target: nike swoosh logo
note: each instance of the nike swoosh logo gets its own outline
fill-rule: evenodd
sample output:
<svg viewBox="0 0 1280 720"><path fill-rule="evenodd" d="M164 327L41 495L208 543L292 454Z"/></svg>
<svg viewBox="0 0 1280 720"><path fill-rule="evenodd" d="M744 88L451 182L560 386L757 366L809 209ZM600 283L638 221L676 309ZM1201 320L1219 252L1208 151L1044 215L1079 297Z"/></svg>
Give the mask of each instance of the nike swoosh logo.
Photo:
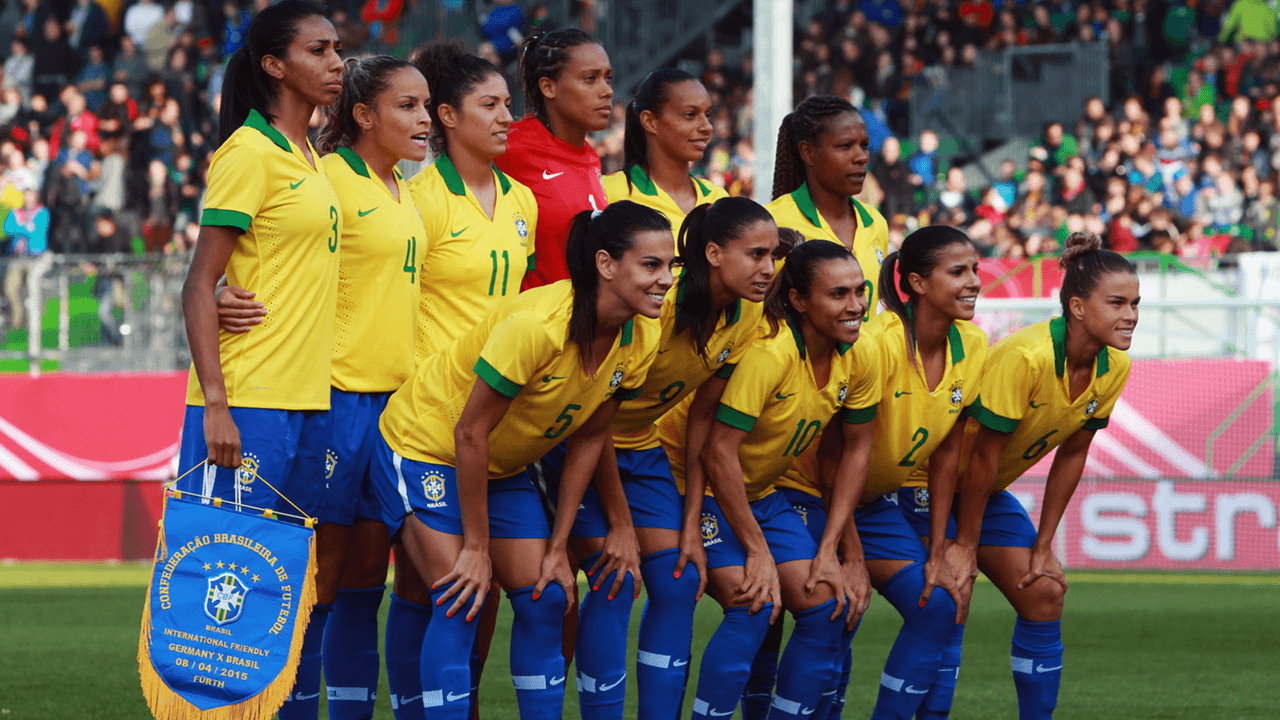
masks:
<svg viewBox="0 0 1280 720"><path fill-rule="evenodd" d="M909 391L895 391L894 396L895 398L900 397L903 395L908 395L912 393Z"/></svg>
<svg viewBox="0 0 1280 720"><path fill-rule="evenodd" d="M422 697L422 693L417 695L400 699L399 702L402 705L406 704L411 702L420 701Z"/></svg>
<svg viewBox="0 0 1280 720"><path fill-rule="evenodd" d="M625 680L625 676L614 683L609 685L601 684L598 687L599 692L603 693L608 691L616 687L620 684Z"/></svg>
<svg viewBox="0 0 1280 720"><path fill-rule="evenodd" d="M549 686L555 686L561 684L565 681L565 677L561 676L563 677L558 678L554 678L549 681Z"/></svg>
<svg viewBox="0 0 1280 720"><path fill-rule="evenodd" d="M688 660L683 661L672 661L672 667L682 667L688 664Z"/></svg>
<svg viewBox="0 0 1280 720"><path fill-rule="evenodd" d="M304 179L298 181L295 185L295 183L290 183L290 188L294 190L296 190L299 186L305 182L306 178L302 178Z"/></svg>
<svg viewBox="0 0 1280 720"><path fill-rule="evenodd" d="M296 694L294 699L298 701L303 701L318 698L320 694L319 692L309 695L304 695L300 692Z"/></svg>
<svg viewBox="0 0 1280 720"><path fill-rule="evenodd" d="M565 376L546 376L541 380L545 383L548 383L554 380L565 379Z"/></svg>
<svg viewBox="0 0 1280 720"><path fill-rule="evenodd" d="M1038 404L1033 401L1030 401L1030 407L1034 409L1045 406L1043 405L1045 404Z"/></svg>
<svg viewBox="0 0 1280 720"><path fill-rule="evenodd" d="M920 695L928 693L928 689L920 690L915 690L912 686L908 685L905 689L905 692L909 694L916 694Z"/></svg>
<svg viewBox="0 0 1280 720"><path fill-rule="evenodd" d="M714 710L709 709L709 715L715 717L723 717L732 715L734 711L732 710L725 712L718 712Z"/></svg>
<svg viewBox="0 0 1280 720"><path fill-rule="evenodd" d="M809 709L802 709L800 714L805 716L812 715L816 711L816 707Z"/></svg>
<svg viewBox="0 0 1280 720"><path fill-rule="evenodd" d="M1035 669L1040 673L1048 672L1062 669L1063 666L1061 665L1054 667L1045 667L1042 665L1040 665Z"/></svg>
<svg viewBox="0 0 1280 720"><path fill-rule="evenodd" d="M564 172L552 173L544 169L542 176L544 180L550 180L560 176L564 174Z"/></svg>
<svg viewBox="0 0 1280 720"><path fill-rule="evenodd" d="M656 353L659 355L664 354L670 351L670 348L669 348L665 350L660 350Z"/></svg>
<svg viewBox="0 0 1280 720"><path fill-rule="evenodd" d="M463 229L456 232L451 232L450 234L452 238L457 238L469 228L469 226Z"/></svg>
<svg viewBox="0 0 1280 720"><path fill-rule="evenodd" d="M780 393L776 393L775 398L779 400L784 400L795 395L797 393L792 393L784 395Z"/></svg>
<svg viewBox="0 0 1280 720"><path fill-rule="evenodd" d="M367 211L358 211L358 217L364 217L370 214L378 209L378 207L375 207Z"/></svg>
<svg viewBox="0 0 1280 720"><path fill-rule="evenodd" d="M470 692L465 693L456 695L451 692L446 695L446 702L452 702L463 699L469 697Z"/></svg>

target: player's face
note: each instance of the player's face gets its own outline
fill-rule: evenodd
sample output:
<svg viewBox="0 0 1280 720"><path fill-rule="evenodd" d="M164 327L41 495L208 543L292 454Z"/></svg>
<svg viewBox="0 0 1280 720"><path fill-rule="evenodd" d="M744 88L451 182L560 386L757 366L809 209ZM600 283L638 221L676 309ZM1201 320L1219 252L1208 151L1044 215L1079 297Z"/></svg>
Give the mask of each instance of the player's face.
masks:
<svg viewBox="0 0 1280 720"><path fill-rule="evenodd" d="M390 155L400 159L406 159L420 162L426 159L431 121L427 108L430 98L430 92L426 81L416 68L401 68L393 73L386 87L375 99L373 112L368 115L373 122L369 130L374 134L376 144Z"/></svg>
<svg viewBox="0 0 1280 720"><path fill-rule="evenodd" d="M508 132L513 121L510 109L511 98L505 79L500 75L492 73L463 98L455 126L448 131L451 147L465 147L480 157L491 160L503 154L507 148Z"/></svg>
<svg viewBox="0 0 1280 720"><path fill-rule="evenodd" d="M1132 335L1138 321L1139 311L1139 281L1136 274L1126 273L1109 273L1102 276L1088 299L1084 301L1084 325L1090 336L1107 345L1126 352L1132 344Z"/></svg>
<svg viewBox="0 0 1280 720"><path fill-rule="evenodd" d="M655 319L660 316L665 295L674 282L671 270L674 259L674 241L669 231L648 230L638 232L633 239L633 245L615 264L615 271L609 284L617 296L632 312Z"/></svg>
<svg viewBox="0 0 1280 720"><path fill-rule="evenodd" d="M869 141L864 122L855 113L844 113L828 120L825 131L819 136L817 147L808 153L808 175L814 182L833 194L844 196L852 196L861 193L865 179L870 158Z"/></svg>
<svg viewBox="0 0 1280 720"><path fill-rule="evenodd" d="M828 261L817 268L807 297L801 299L794 289L790 300L817 332L837 343L854 344L859 337L862 319L867 309L866 287L863 273L857 261L852 258L841 258Z"/></svg>
<svg viewBox="0 0 1280 720"><path fill-rule="evenodd" d="M976 251L972 245L966 242L956 242L942 248L938 252L937 263L927 279L912 273L913 287L920 296L920 302L926 303L943 315L956 319L971 320L975 313L977 295L982 286L978 274L978 259Z"/></svg>
<svg viewBox="0 0 1280 720"><path fill-rule="evenodd" d="M712 105L708 93L700 83L691 80L672 85L668 90L669 95L665 103L659 107L659 113L645 124L660 152L681 162L691 163L701 161L712 134L710 115Z"/></svg>
<svg viewBox="0 0 1280 720"><path fill-rule="evenodd" d="M718 285L737 297L753 302L762 302L769 284L775 273L775 265L772 255L778 244L778 228L772 221L762 220L749 226L736 238L729 241L723 247L709 243L706 251L709 264L713 269L712 287Z"/></svg>
<svg viewBox="0 0 1280 720"><path fill-rule="evenodd" d="M549 111L556 113L571 123L592 132L604 130L608 127L612 109L612 70L607 53L599 44L585 44L570 48L568 59L556 81L544 80L543 89Z"/></svg>
<svg viewBox="0 0 1280 720"><path fill-rule="evenodd" d="M264 67L278 82L283 88L294 93L310 104L318 106L328 106L335 102L340 92L344 67L339 53L341 46L332 24L322 16L310 16L297 21L295 28L295 36L282 57L267 56L264 60Z"/></svg>

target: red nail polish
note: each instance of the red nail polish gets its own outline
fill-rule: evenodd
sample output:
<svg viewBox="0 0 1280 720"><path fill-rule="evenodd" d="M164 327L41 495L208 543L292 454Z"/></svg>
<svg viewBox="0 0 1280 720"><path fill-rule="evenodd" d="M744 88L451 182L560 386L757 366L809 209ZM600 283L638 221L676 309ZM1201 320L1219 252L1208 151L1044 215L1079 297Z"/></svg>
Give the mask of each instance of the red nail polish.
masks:
<svg viewBox="0 0 1280 720"><path fill-rule="evenodd" d="M679 579L681 575L682 574L678 571L677 570L674 574L674 578L677 579Z"/></svg>
<svg viewBox="0 0 1280 720"><path fill-rule="evenodd" d="M609 597L608 595L608 600L611 601L615 598L613 597L615 596L611 595Z"/></svg>
<svg viewBox="0 0 1280 720"><path fill-rule="evenodd" d="M921 599L919 605L921 608L925 607L927 601L923 599Z"/></svg>
<svg viewBox="0 0 1280 720"><path fill-rule="evenodd" d="M535 593L532 597L532 600L536 601L539 597L539 595Z"/></svg>

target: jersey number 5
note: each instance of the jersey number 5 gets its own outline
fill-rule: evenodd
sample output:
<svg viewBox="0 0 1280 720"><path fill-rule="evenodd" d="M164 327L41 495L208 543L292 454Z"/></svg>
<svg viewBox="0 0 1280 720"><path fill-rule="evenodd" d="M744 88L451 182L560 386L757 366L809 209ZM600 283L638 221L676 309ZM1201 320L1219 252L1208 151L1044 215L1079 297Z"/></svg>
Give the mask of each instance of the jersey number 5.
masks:
<svg viewBox="0 0 1280 720"><path fill-rule="evenodd" d="M564 434L571 425L574 419L572 411L580 410L582 406L575 404L567 404L555 421L562 423L558 427L554 426L547 429L544 434L547 438L554 439Z"/></svg>

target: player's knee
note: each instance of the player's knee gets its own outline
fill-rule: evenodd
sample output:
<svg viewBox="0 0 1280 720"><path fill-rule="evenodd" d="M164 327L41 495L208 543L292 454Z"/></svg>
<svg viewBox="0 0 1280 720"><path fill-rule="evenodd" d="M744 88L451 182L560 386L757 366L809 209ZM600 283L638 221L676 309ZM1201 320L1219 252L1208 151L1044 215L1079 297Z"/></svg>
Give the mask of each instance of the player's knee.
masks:
<svg viewBox="0 0 1280 720"><path fill-rule="evenodd" d="M697 568L692 563L688 564L678 578L674 574L676 562L679 556L679 550L674 548L649 555L642 561L641 570L649 598L653 602L665 604L676 603L693 603L697 593L699 584L699 576Z"/></svg>
<svg viewBox="0 0 1280 720"><path fill-rule="evenodd" d="M1065 589L1056 581L1042 577L1020 592L1027 594L1024 600L1020 605L1024 606L1019 609L1019 615L1030 621L1037 622L1049 622L1061 619L1065 600Z"/></svg>
<svg viewBox="0 0 1280 720"><path fill-rule="evenodd" d="M557 583L552 582L548 584L535 601L531 593L513 593L508 596L514 611L522 625L539 627L554 624L558 629L561 625L569 599L563 588Z"/></svg>

